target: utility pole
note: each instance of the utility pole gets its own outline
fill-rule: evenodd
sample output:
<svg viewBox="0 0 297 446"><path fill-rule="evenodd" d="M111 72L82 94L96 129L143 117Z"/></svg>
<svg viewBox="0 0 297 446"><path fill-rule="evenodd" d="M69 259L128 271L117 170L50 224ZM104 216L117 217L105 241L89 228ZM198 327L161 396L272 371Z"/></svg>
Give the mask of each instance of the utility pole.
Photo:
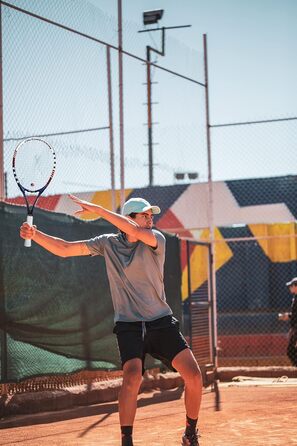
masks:
<svg viewBox="0 0 297 446"><path fill-rule="evenodd" d="M122 31L122 0L118 0L118 54L119 76L119 129L120 151L120 198L121 208L122 210L125 200L125 182L124 159L124 116L123 93L123 57L122 48L123 44Z"/></svg>
<svg viewBox="0 0 297 446"><path fill-rule="evenodd" d="M151 52L154 52L162 56L166 55L165 54L165 27L161 28L162 32L162 50L160 51L150 46L146 46L147 73L147 117L148 123L147 121L148 131L148 154L149 176L149 184L151 187L154 183L153 172L153 130L152 125L153 127L152 114L152 92L151 69Z"/></svg>
<svg viewBox="0 0 297 446"><path fill-rule="evenodd" d="M161 51L148 45L146 46L147 76L147 117L148 139L148 156L149 178L149 186L154 186L154 174L153 137L153 130L152 107L152 92L151 69L151 51L162 56L165 56L165 30L171 29L175 29L189 27L192 25L185 25L183 26L177 26L147 29L138 31L139 33L155 31L162 31L161 42ZM144 25L155 24L162 18L164 10L154 10L152 11L147 11L143 13L143 21Z"/></svg>

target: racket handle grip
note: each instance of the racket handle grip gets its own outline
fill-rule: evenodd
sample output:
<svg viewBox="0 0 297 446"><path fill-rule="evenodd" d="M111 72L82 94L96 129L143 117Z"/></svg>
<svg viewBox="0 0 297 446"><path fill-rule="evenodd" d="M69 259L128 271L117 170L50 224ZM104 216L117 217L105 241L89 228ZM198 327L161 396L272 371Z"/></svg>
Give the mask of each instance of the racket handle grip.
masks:
<svg viewBox="0 0 297 446"><path fill-rule="evenodd" d="M27 222L31 227L33 224L33 215L27 215L26 223ZM25 239L24 244L25 247L31 247L31 239Z"/></svg>

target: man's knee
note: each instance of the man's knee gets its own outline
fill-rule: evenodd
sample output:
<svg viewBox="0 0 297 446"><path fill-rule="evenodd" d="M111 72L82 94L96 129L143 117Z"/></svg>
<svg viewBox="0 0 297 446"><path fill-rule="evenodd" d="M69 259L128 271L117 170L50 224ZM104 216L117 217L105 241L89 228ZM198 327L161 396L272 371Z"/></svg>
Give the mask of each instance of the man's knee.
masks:
<svg viewBox="0 0 297 446"><path fill-rule="evenodd" d="M202 381L201 372L198 364L191 350L189 349L185 349L178 353L172 362L173 367L179 372L186 383L194 383L198 384Z"/></svg>
<svg viewBox="0 0 297 446"><path fill-rule="evenodd" d="M123 369L123 385L130 388L131 389L135 388L139 388L140 385L142 381L142 364L141 360L130 360L125 363Z"/></svg>
<svg viewBox="0 0 297 446"><path fill-rule="evenodd" d="M197 363L196 367L195 365L189 369L185 375L184 380L185 380L185 384L188 385L195 387L200 387L202 384L202 375L199 367Z"/></svg>

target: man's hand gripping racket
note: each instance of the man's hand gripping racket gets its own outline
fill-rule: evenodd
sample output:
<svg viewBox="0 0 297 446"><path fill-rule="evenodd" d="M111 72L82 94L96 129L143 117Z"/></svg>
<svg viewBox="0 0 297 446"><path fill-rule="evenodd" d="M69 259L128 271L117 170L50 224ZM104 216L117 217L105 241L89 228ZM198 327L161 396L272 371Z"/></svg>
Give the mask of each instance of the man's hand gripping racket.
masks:
<svg viewBox="0 0 297 446"><path fill-rule="evenodd" d="M41 195L49 185L54 175L56 167L56 156L52 147L44 140L37 138L28 138L17 145L13 155L12 167L15 180L24 197L27 209L27 222L29 226L33 226L33 210L38 200ZM31 239L26 239L24 244L27 248L31 246Z"/></svg>

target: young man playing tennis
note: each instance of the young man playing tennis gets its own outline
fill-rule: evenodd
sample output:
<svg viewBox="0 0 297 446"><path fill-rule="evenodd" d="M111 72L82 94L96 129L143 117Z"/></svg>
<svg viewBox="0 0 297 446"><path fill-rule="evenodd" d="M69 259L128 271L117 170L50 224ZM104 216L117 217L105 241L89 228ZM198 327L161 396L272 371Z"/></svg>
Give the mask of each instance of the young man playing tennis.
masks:
<svg viewBox="0 0 297 446"><path fill-rule="evenodd" d="M110 211L100 206L81 200L74 196L69 197L81 208L76 215L86 212L95 213L120 229L118 234L104 234L89 240L70 242L48 235L25 223L21 226L20 234L23 239L31 239L44 248L56 255L63 257L95 255L102 255L105 259L115 314L115 324L114 331L116 335L123 369L123 381L119 397L119 414L122 437L122 446L133 446L132 431L137 405L137 397L142 379L144 358L147 352L170 367L177 370L185 381L186 428L182 440L182 446L199 446L198 439L197 423L202 393L202 380L199 367L178 327L178 322L172 315L172 311L166 301L163 278L163 271L165 256L165 238L161 233L153 228L153 214L160 214L160 208L149 204L146 200L139 198L132 198L124 204L122 215Z"/></svg>

